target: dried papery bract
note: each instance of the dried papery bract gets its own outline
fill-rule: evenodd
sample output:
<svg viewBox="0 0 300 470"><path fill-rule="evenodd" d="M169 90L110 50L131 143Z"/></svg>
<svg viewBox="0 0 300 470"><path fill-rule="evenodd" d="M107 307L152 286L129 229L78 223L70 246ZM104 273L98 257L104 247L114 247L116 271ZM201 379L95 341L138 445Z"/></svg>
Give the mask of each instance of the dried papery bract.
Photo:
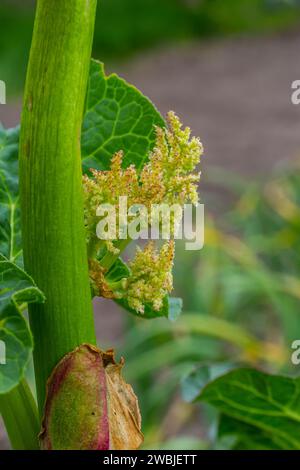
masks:
<svg viewBox="0 0 300 470"><path fill-rule="evenodd" d="M137 399L131 387L123 379L121 373L123 363L117 364L114 359L113 351L103 352L92 345L84 344L65 356L55 368L47 384L47 394L44 417L40 437L41 448L45 450L81 450L136 449L141 445L143 438L140 430L141 422Z"/></svg>
<svg viewBox="0 0 300 470"><path fill-rule="evenodd" d="M115 361L113 349L101 354L105 368L106 378L109 422L110 446L110 450L134 450L139 448L143 442L143 435L141 431L141 416L137 398L131 386L125 382L122 376L122 369L125 363L122 358L119 364Z"/></svg>

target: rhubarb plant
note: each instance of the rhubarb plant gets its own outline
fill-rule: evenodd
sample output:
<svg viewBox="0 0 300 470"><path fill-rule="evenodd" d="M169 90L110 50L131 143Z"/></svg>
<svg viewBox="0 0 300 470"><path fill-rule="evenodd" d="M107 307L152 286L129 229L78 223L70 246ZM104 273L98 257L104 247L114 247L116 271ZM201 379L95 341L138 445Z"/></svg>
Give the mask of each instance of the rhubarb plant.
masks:
<svg viewBox="0 0 300 470"><path fill-rule="evenodd" d="M134 206L165 203L176 204L182 209L186 203L197 204L199 175L197 169L202 152L201 144L173 113L169 113L166 121L150 101L137 89L115 74L106 76L103 64L90 59L96 6L96 0L38 0L37 9L25 89L21 127L10 130L0 129L0 337L5 347L5 364L0 364L0 409L12 446L17 449L136 449L142 444L141 419L137 399L131 387L122 377L123 359L116 363L112 349L106 352L97 347L92 310L92 296L103 296L117 303L126 311L145 319L164 317L175 320L181 312L182 300L170 297L172 290L172 267L175 254L174 231L161 247L154 241L137 248L133 259L126 264L120 255L133 240L130 235L120 236L121 225L113 241L99 238L96 227L101 220L96 211L100 204L109 204L118 212L119 197L126 197ZM24 374L32 354L34 365L36 393L31 392ZM172 217L172 227L180 223L180 211ZM139 224L151 229L154 220L143 221L141 217Z"/></svg>
<svg viewBox="0 0 300 470"><path fill-rule="evenodd" d="M172 269L174 260L176 231L186 204L198 205L199 162L203 151L201 144L171 111L165 120L148 98L116 74L106 75L103 63L91 59L96 0L38 0L20 128L6 130L0 127L0 345L4 355L0 359L0 410L12 447L16 449L79 450L138 449L143 441L141 418L137 396L122 375L124 360L116 361L114 350L103 351L96 341L92 303L93 296L102 296L121 306L124 311L146 320L162 317L175 321L183 308L181 300L171 296L173 286ZM219 438L231 438L231 448L299 449L299 379L272 376L250 369L238 369L216 379L206 372L205 379L197 374L187 380L194 399L211 404L220 410ZM137 248L131 260L124 262L124 251L136 239L127 229L133 224L137 230L150 231L156 224L163 233L166 227L155 211L150 218L140 209L155 205L177 206L170 219L170 233L163 243L153 240ZM100 206L109 208L116 219L112 221L115 234L111 239L98 235L104 219ZM32 356L34 365L35 385L33 392L26 381L26 370ZM124 196L132 210L124 223L120 202ZM224 329L224 324L214 321L212 329Z"/></svg>

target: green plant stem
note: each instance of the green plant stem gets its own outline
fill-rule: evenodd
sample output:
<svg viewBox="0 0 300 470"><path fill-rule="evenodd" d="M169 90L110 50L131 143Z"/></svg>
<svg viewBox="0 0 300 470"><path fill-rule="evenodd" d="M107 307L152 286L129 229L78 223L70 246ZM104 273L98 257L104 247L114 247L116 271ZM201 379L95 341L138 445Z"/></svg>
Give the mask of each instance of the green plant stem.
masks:
<svg viewBox="0 0 300 470"><path fill-rule="evenodd" d="M119 252L115 254L110 252L107 252L101 260L100 263L103 268L107 271L112 267L115 262L116 262L120 255L131 242L132 241L129 237L128 239L120 240L116 243L115 242L115 246L119 251Z"/></svg>
<svg viewBox="0 0 300 470"><path fill-rule="evenodd" d="M10 392L4 395L0 395L0 414L1 414L13 449L18 450L35 450L39 449L38 438L39 429L40 431L38 412L37 407L31 391L26 381L24 379L19 385Z"/></svg>
<svg viewBox="0 0 300 470"><path fill-rule="evenodd" d="M46 296L46 305L34 305L29 308L30 322L35 341L34 361L39 408L42 415L45 397L46 382L53 368L62 357L77 346L86 342L96 344L89 281L83 215L82 183L80 145L81 127L89 68L96 8L96 0L38 0L26 85L21 127L20 150L20 174L22 225L25 267Z"/></svg>

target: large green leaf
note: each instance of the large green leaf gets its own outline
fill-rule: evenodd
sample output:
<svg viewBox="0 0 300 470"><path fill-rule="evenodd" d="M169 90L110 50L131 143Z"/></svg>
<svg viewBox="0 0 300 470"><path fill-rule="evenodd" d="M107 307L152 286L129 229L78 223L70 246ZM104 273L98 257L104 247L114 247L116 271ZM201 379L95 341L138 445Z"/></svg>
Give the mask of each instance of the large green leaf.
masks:
<svg viewBox="0 0 300 470"><path fill-rule="evenodd" d="M261 436L261 447L265 446L290 450L295 449L300 449L300 378L292 378L270 375L251 369L236 369L208 384L202 391L199 397L201 401L207 402L219 409L225 415L241 423L235 428L238 435L243 424L243 432L240 437L245 446L245 435L248 428L248 444L251 437L253 442L254 427L257 431L256 444L258 448L257 436Z"/></svg>
<svg viewBox="0 0 300 470"><path fill-rule="evenodd" d="M33 339L26 321L21 311L28 303L39 303L44 301L44 296L36 286L32 278L19 267L0 254L0 333L1 349L5 351L5 364L0 364L0 394L6 393L17 385L22 378L33 347Z"/></svg>
<svg viewBox="0 0 300 470"><path fill-rule="evenodd" d="M154 144L155 140L155 134L154 125L165 126L164 122L161 116L152 103L136 88L114 74L106 76L104 70L104 65L92 59L88 88L85 113L82 132L82 150L83 168L85 172L90 168L109 169L112 156L118 151L124 150L124 168L134 163L137 168L141 168Z"/></svg>
<svg viewBox="0 0 300 470"><path fill-rule="evenodd" d="M259 429L257 427L249 425L225 415L221 415L219 422L218 443L216 444L222 448L225 444L225 449L240 450L284 450L284 447L278 443L273 438L272 434Z"/></svg>
<svg viewBox="0 0 300 470"><path fill-rule="evenodd" d="M0 126L0 253L3 253L9 260L16 262L21 261L22 256L21 241L20 218L19 198L18 187L18 152L19 128L7 130Z"/></svg>
<svg viewBox="0 0 300 470"><path fill-rule="evenodd" d="M181 380L181 391L183 399L188 402L193 402L197 398L199 394L199 390L203 389L209 382L213 380L227 372L233 367L231 363L223 362L225 363L207 364L203 364L196 366L185 376Z"/></svg>

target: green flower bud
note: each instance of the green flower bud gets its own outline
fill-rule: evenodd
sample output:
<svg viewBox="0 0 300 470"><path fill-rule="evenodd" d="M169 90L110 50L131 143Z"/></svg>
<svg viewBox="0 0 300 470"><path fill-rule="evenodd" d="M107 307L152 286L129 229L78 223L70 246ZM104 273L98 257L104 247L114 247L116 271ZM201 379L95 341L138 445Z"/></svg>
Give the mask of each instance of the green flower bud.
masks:
<svg viewBox="0 0 300 470"><path fill-rule="evenodd" d="M83 344L64 357L55 368L48 381L44 416L40 438L41 448L45 450L105 450L112 449L127 450L136 449L141 445L143 438L140 430L141 422L137 399L131 387L123 379L121 373L123 362L116 364L113 351L103 352L90 344Z"/></svg>

